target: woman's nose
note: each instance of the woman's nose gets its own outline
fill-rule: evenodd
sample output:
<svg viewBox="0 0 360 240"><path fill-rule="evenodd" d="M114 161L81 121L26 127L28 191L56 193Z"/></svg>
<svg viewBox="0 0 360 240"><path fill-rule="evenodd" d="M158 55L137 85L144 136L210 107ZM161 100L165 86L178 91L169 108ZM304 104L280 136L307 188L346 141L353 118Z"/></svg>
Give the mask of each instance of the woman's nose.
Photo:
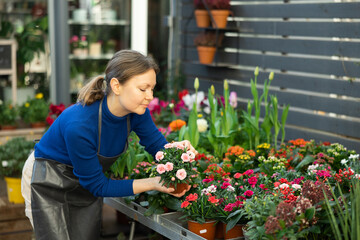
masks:
<svg viewBox="0 0 360 240"><path fill-rule="evenodd" d="M151 90L147 91L146 98L146 99L151 100L153 99L153 92L154 91Z"/></svg>

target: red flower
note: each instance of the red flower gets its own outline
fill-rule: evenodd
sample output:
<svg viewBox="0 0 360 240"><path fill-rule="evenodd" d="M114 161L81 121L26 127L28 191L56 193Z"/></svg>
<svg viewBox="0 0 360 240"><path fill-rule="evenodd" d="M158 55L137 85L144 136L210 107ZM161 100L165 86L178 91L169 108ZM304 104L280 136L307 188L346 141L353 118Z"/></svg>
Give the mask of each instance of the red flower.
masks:
<svg viewBox="0 0 360 240"><path fill-rule="evenodd" d="M249 190L248 190L244 192L244 195L248 197L250 197L255 193L253 191Z"/></svg>
<svg viewBox="0 0 360 240"><path fill-rule="evenodd" d="M190 203L188 201L184 201L183 203L182 201L181 208L187 208L185 207L189 206Z"/></svg>
<svg viewBox="0 0 360 240"><path fill-rule="evenodd" d="M235 173L234 176L234 178L238 179L239 178L243 175L240 173Z"/></svg>
<svg viewBox="0 0 360 240"><path fill-rule="evenodd" d="M244 175L248 175L249 176L253 174L255 172L251 169L248 170L243 173Z"/></svg>
<svg viewBox="0 0 360 240"><path fill-rule="evenodd" d="M186 89L183 90L178 93L179 100L183 100L181 99L188 94L189 94L188 90Z"/></svg>
<svg viewBox="0 0 360 240"><path fill-rule="evenodd" d="M279 182L274 182L274 187L276 188L282 183Z"/></svg>
<svg viewBox="0 0 360 240"><path fill-rule="evenodd" d="M258 180L254 175L252 178L251 176L248 180L248 183L253 186L254 184L255 186Z"/></svg>
<svg viewBox="0 0 360 240"><path fill-rule="evenodd" d="M196 201L198 198L198 194L194 193L195 194L190 194L186 197L186 201Z"/></svg>
<svg viewBox="0 0 360 240"><path fill-rule="evenodd" d="M264 184L260 184L259 187L264 190L268 190L268 188L266 188Z"/></svg>
<svg viewBox="0 0 360 240"><path fill-rule="evenodd" d="M208 201L212 203L218 203L219 201L220 200L215 198L217 197L214 196L210 196L212 197L209 197Z"/></svg>

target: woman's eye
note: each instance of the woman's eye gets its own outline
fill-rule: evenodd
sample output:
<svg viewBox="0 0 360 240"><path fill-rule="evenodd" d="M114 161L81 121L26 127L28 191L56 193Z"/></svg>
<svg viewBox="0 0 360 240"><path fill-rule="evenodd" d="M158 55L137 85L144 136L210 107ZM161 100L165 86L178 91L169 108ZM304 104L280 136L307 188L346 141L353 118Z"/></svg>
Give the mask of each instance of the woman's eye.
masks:
<svg viewBox="0 0 360 240"><path fill-rule="evenodd" d="M147 90L143 89L140 89L140 91L145 92Z"/></svg>

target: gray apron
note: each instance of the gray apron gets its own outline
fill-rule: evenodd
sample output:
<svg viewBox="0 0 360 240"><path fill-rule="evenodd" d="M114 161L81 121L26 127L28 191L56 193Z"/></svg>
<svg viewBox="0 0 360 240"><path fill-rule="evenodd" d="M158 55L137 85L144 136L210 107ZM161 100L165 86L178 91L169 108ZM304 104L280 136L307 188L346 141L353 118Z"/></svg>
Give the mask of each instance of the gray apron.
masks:
<svg viewBox="0 0 360 240"><path fill-rule="evenodd" d="M102 198L93 196L90 192L81 186L78 179L73 173L73 167L50 159L36 158L34 165L31 186L31 203L34 227L36 240L96 240L100 238L102 207ZM103 168L103 172L107 171L120 155L126 151L128 146L127 140L123 152L117 156L111 157L100 156L101 125L102 117L102 99L99 108L98 133L98 149L97 154L99 161ZM129 136L130 130L130 120L128 115L127 120L127 137Z"/></svg>

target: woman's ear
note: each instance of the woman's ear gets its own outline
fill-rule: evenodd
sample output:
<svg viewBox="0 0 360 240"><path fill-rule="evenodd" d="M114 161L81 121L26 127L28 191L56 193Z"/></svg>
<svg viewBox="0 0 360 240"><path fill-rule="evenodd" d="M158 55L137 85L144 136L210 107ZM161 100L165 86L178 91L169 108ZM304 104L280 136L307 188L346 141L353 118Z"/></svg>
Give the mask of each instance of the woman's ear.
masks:
<svg viewBox="0 0 360 240"><path fill-rule="evenodd" d="M119 95L121 92L121 85L118 80L119 79L113 78L110 81L110 85L112 90L115 95Z"/></svg>

